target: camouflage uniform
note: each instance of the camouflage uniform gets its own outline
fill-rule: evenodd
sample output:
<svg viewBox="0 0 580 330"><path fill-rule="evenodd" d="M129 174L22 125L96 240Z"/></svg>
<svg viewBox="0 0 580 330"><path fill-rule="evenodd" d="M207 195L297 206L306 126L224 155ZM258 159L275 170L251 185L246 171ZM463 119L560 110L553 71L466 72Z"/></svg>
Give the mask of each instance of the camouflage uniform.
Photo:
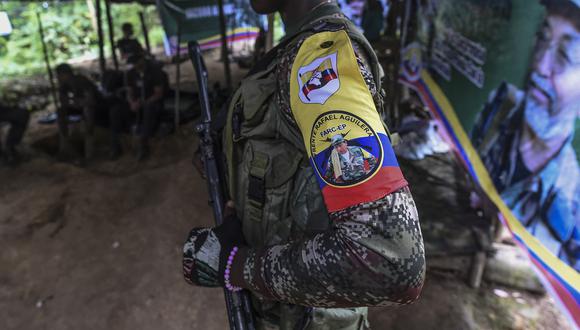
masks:
<svg viewBox="0 0 580 330"><path fill-rule="evenodd" d="M327 210L311 165L305 156L304 142L290 105L290 84L292 65L302 44L306 38L320 32L355 29L333 4L322 6L313 11L297 26L287 27L288 42L273 50L274 57L260 70L253 70L241 84L230 105L224 141L228 170L230 196L235 201L238 217L242 219L244 235L251 248L243 267L244 279L253 292L253 303L259 328L293 329L304 323L306 329L363 329L368 326L366 306L384 306L408 304L416 300L422 287L425 269L424 250L416 207L406 182L402 180L396 191L386 192L378 199L331 212ZM382 99L377 86L379 73L370 61L370 46L361 47L355 40L354 47L361 74L378 109L382 108Z"/></svg>
<svg viewBox="0 0 580 330"><path fill-rule="evenodd" d="M536 173L532 173L525 167L518 147L521 135L525 105L524 92L505 83L492 93L490 99L479 116L472 132L472 140L497 189L503 200L519 221L553 253L577 270L580 270L580 175L578 162L572 144L571 135L551 161Z"/></svg>
<svg viewBox="0 0 580 330"><path fill-rule="evenodd" d="M339 180L347 182L356 180L364 176L376 163L376 158L372 155L364 152L362 148L357 146L347 146L350 156L348 162L344 157L340 156L340 166L342 170L342 176L335 179L334 175L332 159L329 158L325 175L325 177L332 181ZM365 167L365 161L367 162Z"/></svg>

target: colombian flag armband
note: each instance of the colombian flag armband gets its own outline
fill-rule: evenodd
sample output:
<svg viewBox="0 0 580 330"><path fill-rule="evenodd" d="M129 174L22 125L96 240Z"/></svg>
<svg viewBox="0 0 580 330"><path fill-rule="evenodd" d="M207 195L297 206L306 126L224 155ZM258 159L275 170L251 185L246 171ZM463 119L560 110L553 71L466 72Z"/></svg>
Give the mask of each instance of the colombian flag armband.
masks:
<svg viewBox="0 0 580 330"><path fill-rule="evenodd" d="M360 71L350 39L345 31L317 33L307 38L301 46L292 67L290 86L290 96L292 112L301 131L307 152L313 167L329 213L340 210L362 203L375 201L407 185L399 167L391 145L372 97Z"/></svg>

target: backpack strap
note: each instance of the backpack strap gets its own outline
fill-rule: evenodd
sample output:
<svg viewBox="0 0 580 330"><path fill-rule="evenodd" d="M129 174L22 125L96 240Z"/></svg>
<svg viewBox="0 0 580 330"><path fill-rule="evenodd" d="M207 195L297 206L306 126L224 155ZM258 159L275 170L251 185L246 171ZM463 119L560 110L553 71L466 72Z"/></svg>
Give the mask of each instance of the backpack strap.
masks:
<svg viewBox="0 0 580 330"><path fill-rule="evenodd" d="M269 162L268 155L258 151L254 151L254 157L250 166L248 188L248 202L246 206L248 210L248 215L250 220L261 222L263 213L263 207L265 203L265 179Z"/></svg>

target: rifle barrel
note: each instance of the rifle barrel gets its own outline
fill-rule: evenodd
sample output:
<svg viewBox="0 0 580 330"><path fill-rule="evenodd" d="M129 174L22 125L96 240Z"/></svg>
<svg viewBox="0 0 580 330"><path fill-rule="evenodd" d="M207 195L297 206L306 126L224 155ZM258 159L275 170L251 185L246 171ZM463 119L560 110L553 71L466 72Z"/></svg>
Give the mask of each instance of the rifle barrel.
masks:
<svg viewBox="0 0 580 330"><path fill-rule="evenodd" d="M202 120L200 124L195 127L200 137L200 144L202 156L204 159L206 179L207 181L210 200L213 210L215 221L217 225L221 224L223 220L224 195L222 189L221 179L216 158L216 152L211 133L211 113L207 87L208 76L206 67L201 56L201 50L197 42L193 41L188 43L189 55L196 72L196 76L198 84ZM226 307L231 330L254 330L255 328L251 312L251 306L248 292L244 290L237 292L232 292L224 288L224 294L226 302Z"/></svg>

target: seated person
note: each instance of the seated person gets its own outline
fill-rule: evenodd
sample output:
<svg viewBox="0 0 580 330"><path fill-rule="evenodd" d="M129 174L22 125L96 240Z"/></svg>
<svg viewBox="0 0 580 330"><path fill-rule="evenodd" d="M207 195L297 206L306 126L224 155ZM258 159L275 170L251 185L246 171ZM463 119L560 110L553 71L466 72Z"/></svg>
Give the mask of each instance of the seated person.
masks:
<svg viewBox="0 0 580 330"><path fill-rule="evenodd" d="M112 70L107 70L104 75L102 81L102 92L104 97L104 101L103 105L107 107L108 111L108 117L105 125L110 129L111 134L110 145L110 160L118 159L122 154L122 149L120 135L124 132L129 131L130 123L135 121L135 116L129 109L127 98L124 72Z"/></svg>
<svg viewBox="0 0 580 330"><path fill-rule="evenodd" d="M122 58L126 60L132 55L144 53L143 48L137 39L133 37L133 27L131 23L124 23L122 26L123 38L117 41L117 47L119 50Z"/></svg>
<svg viewBox="0 0 580 330"><path fill-rule="evenodd" d="M97 106L102 103L102 96L99 92L96 85L88 78L80 74L75 73L70 65L64 63L56 66L56 73L59 86L59 92L60 106L57 110L58 116L59 138L59 152L60 156L69 155L71 151L68 133L68 115L75 113L81 113L84 118L85 150L85 158L89 159L93 157L94 153L94 129L97 111Z"/></svg>
<svg viewBox="0 0 580 330"><path fill-rule="evenodd" d="M153 135L159 121L160 115L163 110L163 106L165 94L168 89L168 78L166 73L155 63L147 59L143 53L139 53L131 56L127 61L134 66L127 74L127 99L129 104L130 110L137 114L140 139L138 154L138 160L145 160L149 155L149 140Z"/></svg>
<svg viewBox="0 0 580 330"><path fill-rule="evenodd" d="M0 123L8 123L10 126L5 143L5 149L2 151L2 143L0 143L0 155L4 157L5 162L11 165L15 164L20 160L17 152L16 147L22 140L25 131L29 120L29 114L26 110L18 108L10 107L0 104Z"/></svg>

